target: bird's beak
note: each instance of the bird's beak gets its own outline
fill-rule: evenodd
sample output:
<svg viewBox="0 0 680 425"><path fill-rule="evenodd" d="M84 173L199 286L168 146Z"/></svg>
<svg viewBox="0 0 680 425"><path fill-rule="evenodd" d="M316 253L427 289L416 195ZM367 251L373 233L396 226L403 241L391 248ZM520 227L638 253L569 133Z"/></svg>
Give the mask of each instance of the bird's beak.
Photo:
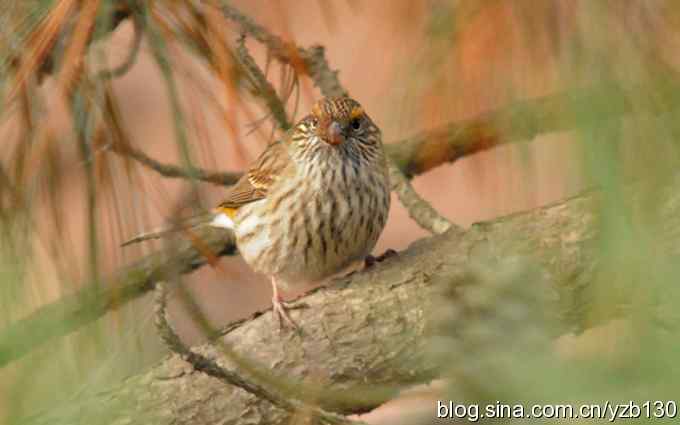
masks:
<svg viewBox="0 0 680 425"><path fill-rule="evenodd" d="M338 145L344 142L345 138L341 125L336 121L332 121L328 127L327 134L327 140L329 144L334 145Z"/></svg>

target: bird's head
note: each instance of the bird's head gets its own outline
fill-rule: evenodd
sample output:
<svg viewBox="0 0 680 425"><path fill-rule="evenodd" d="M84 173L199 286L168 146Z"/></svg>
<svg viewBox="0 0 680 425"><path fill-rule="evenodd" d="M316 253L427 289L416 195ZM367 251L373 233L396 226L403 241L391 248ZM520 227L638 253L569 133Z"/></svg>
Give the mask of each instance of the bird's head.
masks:
<svg viewBox="0 0 680 425"><path fill-rule="evenodd" d="M355 100L348 98L326 98L317 102L312 109L312 115L316 122L316 134L325 142L331 145L339 145L346 142L351 137L361 135L363 127L368 124L366 115L361 105Z"/></svg>
<svg viewBox="0 0 680 425"><path fill-rule="evenodd" d="M363 108L357 101L347 97L324 98L316 102L310 114L301 120L297 126L293 138L303 144L315 142L328 147L342 150L347 149L355 149L357 145L367 146L380 144L380 131L365 112Z"/></svg>

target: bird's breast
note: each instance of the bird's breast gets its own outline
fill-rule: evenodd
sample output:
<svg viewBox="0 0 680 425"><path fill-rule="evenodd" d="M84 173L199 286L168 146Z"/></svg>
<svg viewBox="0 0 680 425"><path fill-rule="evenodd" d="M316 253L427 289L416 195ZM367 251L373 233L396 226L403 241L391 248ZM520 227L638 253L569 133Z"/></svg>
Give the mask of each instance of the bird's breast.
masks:
<svg viewBox="0 0 680 425"><path fill-rule="evenodd" d="M354 261L363 258L372 250L385 224L389 207L389 191L384 173L370 174L351 164L344 167L315 167L274 185L269 191L265 199L243 206L235 217L235 231L237 243L244 259L256 271L275 276L292 285L297 282L306 283L334 274Z"/></svg>

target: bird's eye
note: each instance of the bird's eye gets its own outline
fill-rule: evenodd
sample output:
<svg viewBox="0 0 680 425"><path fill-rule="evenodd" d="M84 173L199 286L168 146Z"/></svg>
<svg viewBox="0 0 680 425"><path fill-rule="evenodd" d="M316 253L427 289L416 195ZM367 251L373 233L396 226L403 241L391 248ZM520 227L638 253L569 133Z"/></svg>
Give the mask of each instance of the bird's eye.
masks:
<svg viewBox="0 0 680 425"><path fill-rule="evenodd" d="M361 126L361 121L359 118L355 118L351 120L350 124L353 130L359 130Z"/></svg>

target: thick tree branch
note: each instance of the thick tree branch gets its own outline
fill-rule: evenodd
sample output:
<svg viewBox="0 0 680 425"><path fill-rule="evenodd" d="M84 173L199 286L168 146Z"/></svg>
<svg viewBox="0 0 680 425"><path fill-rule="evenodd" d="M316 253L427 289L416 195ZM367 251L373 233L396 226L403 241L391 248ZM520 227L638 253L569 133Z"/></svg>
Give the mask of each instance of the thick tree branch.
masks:
<svg viewBox="0 0 680 425"><path fill-rule="evenodd" d="M571 130L577 127L590 126L597 127L606 124L608 120L621 117L631 111L631 99L647 98L653 95L658 95L660 90L676 91L680 89L680 81L667 81L666 87L640 85L625 87L614 84L603 84L565 91L532 99L523 100L463 121L456 122L389 144L387 150L390 156L408 177L418 175L447 162L454 162L463 157L501 145L529 141L541 134ZM654 114L667 113L677 108L677 99L665 102L647 102L635 105L637 112L642 108L648 108L647 113Z"/></svg>
<svg viewBox="0 0 680 425"><path fill-rule="evenodd" d="M321 382L330 390L363 395L355 400L324 398L324 409L347 413L366 411L390 396L390 391L368 398L366 388L386 386L401 387L431 379L436 373L436 368L426 356L428 320L444 283L464 290L470 281L469 265L500 258L531 258L551 287L545 289L558 295L553 310L568 331L583 326L584 293L597 272L597 212L600 201L597 191L542 208L475 225L463 233L452 231L417 241L400 254L364 271L339 279L303 298L311 308L291 312L306 333L301 337L294 333L281 335L273 329L276 321L268 311L224 332L224 343L235 348L240 356L259 362L266 367L283 373L286 378ZM185 361L173 355L148 371L102 393L80 400L78 412L56 412L38 417L33 423L54 425L85 421L103 411L112 412L107 424L143 420L148 424L212 424L289 423L290 414L239 389L224 384L192 369ZM659 209L664 239L660 248L677 252L680 223L680 181L679 177L663 192L669 196ZM192 349L229 368L230 362L219 353L218 344L211 343ZM639 202L632 191L631 203ZM124 408L113 408L123 402Z"/></svg>
<svg viewBox="0 0 680 425"><path fill-rule="evenodd" d="M343 416L328 412L315 406L309 405L296 398L294 393L284 394L287 392L278 390L275 385L261 385L256 377L251 374L243 364L239 364L238 372L218 364L216 360L194 351L185 345L169 324L167 318L166 304L167 290L163 281L156 284L155 296L155 323L160 336L170 350L192 365L195 370L205 373L222 381L226 384L241 389L282 409L293 415L299 412L304 412L323 423L334 425L349 425L353 424L360 425L360 423L350 420ZM235 354L230 349L226 357L232 361L241 359L234 359Z"/></svg>

